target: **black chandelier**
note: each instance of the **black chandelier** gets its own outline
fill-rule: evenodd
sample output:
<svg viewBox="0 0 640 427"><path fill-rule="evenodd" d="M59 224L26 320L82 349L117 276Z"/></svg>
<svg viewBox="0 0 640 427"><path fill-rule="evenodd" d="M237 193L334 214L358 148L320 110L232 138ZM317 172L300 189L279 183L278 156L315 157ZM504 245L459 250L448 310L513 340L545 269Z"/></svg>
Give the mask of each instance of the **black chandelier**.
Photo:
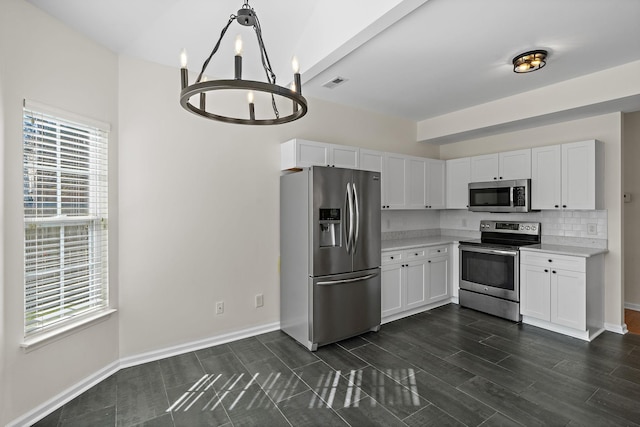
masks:
<svg viewBox="0 0 640 427"><path fill-rule="evenodd" d="M249 5L248 0L245 0L244 4L236 15L231 15L210 55L203 64L202 68L195 82L189 86L185 50L181 54L181 84L180 103L186 110L203 117L228 123L251 125L271 125L287 123L303 117L307 112L307 102L301 93L301 80L296 57L293 58L294 78L292 89L276 85L276 76L272 69L262 36L261 26L255 10ZM208 80L203 75L212 58L219 48L226 31L234 20L244 26L252 26L256 34L261 57L262 65L266 75L266 82L242 79L242 43L240 39L236 40L236 52L234 66L234 79L222 80ZM247 92L248 108L248 114L244 117L233 117L214 113L207 110L207 93L221 90L239 90ZM274 118L256 118L254 99L254 92L264 92L270 94ZM291 113L282 117L276 104L276 96L291 99ZM199 94L199 101L198 106L191 103L191 98Z"/></svg>

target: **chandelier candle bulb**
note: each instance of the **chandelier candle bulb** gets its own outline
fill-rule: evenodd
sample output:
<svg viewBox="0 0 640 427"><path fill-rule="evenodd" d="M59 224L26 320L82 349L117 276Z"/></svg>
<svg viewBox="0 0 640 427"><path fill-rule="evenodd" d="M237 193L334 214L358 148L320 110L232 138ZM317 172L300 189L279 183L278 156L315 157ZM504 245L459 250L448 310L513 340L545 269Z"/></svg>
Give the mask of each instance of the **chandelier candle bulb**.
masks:
<svg viewBox="0 0 640 427"><path fill-rule="evenodd" d="M243 50L242 40L240 35L236 36L235 47L235 79L240 81L242 73L242 48Z"/></svg>
<svg viewBox="0 0 640 427"><path fill-rule="evenodd" d="M252 91L248 91L247 97L249 104L249 110L250 120L255 120L255 112L254 99L254 95Z"/></svg>
<svg viewBox="0 0 640 427"><path fill-rule="evenodd" d="M202 111L206 111L206 92L202 92L201 94L200 92L200 108ZM204 76L201 81L204 82L206 82L208 77Z"/></svg>
<svg viewBox="0 0 640 427"><path fill-rule="evenodd" d="M292 59L292 66L294 73L294 81L295 89L294 89L297 93L301 94L301 77L299 72L299 68L300 69L298 60L296 56L295 55Z"/></svg>
<svg viewBox="0 0 640 427"><path fill-rule="evenodd" d="M188 80L187 59L187 54L185 49L182 49L181 53L180 53L181 75L181 88L183 89L187 87L188 85Z"/></svg>
<svg viewBox="0 0 640 427"><path fill-rule="evenodd" d="M296 101L292 101L293 107L293 111L295 114L298 110L298 105ZM296 87L296 86L295 82L291 84L291 89L293 92L297 92Z"/></svg>

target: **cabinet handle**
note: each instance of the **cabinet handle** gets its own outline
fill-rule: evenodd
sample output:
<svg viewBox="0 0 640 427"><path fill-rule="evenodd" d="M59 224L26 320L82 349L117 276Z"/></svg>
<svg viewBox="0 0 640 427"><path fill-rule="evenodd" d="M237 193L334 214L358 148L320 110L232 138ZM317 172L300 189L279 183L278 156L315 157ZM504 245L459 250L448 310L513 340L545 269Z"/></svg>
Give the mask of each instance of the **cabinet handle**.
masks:
<svg viewBox="0 0 640 427"><path fill-rule="evenodd" d="M504 178L500 176L499 179L502 180Z"/></svg>
<svg viewBox="0 0 640 427"><path fill-rule="evenodd" d="M431 263L433 261L429 260L428 259L428 263Z"/></svg>
<svg viewBox="0 0 640 427"><path fill-rule="evenodd" d="M552 271L553 274L557 274L556 273L555 269L554 271Z"/></svg>
<svg viewBox="0 0 640 427"><path fill-rule="evenodd" d="M389 258L393 260L395 258L393 256L389 256L391 257Z"/></svg>
<svg viewBox="0 0 640 427"><path fill-rule="evenodd" d="M553 261L550 259L547 261L551 263Z"/></svg>
<svg viewBox="0 0 640 427"><path fill-rule="evenodd" d="M415 256L418 256L418 253L415 253Z"/></svg>
<svg viewBox="0 0 640 427"><path fill-rule="evenodd" d="M437 250L438 253L442 252L440 251L442 250Z"/></svg>
<svg viewBox="0 0 640 427"><path fill-rule="evenodd" d="M545 274L546 273L550 271L547 269L544 270Z"/></svg>
<svg viewBox="0 0 640 427"><path fill-rule="evenodd" d="M562 205L563 208L567 208L567 205Z"/></svg>
<svg viewBox="0 0 640 427"><path fill-rule="evenodd" d="M555 208L559 208L559 205L555 205Z"/></svg>
<svg viewBox="0 0 640 427"><path fill-rule="evenodd" d="M497 180L497 177L493 177L494 180Z"/></svg>

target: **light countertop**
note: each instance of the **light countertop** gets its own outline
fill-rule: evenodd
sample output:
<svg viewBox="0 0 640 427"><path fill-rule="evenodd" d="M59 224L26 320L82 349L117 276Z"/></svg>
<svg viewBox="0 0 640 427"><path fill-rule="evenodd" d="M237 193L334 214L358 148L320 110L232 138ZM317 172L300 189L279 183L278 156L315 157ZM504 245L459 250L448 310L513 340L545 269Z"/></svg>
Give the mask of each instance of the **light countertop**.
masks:
<svg viewBox="0 0 640 427"><path fill-rule="evenodd" d="M540 244L538 245L533 245L521 247L519 251L541 252L557 254L561 255L585 257L586 258L597 255L607 253L608 249L598 248L583 247L547 244Z"/></svg>
<svg viewBox="0 0 640 427"><path fill-rule="evenodd" d="M401 239L387 240L381 242L382 251L401 250L419 247L429 246L433 246L452 243L460 240L460 237L450 236L429 236L425 237L417 237Z"/></svg>

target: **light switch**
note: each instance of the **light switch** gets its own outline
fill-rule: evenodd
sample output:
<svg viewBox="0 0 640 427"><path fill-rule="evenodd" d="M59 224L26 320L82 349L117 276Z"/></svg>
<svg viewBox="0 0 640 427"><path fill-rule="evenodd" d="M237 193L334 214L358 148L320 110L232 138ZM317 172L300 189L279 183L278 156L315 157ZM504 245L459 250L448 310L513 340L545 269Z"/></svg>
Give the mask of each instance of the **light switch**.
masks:
<svg viewBox="0 0 640 427"><path fill-rule="evenodd" d="M623 196L624 203L629 203L633 200L632 199L631 193L624 193Z"/></svg>

